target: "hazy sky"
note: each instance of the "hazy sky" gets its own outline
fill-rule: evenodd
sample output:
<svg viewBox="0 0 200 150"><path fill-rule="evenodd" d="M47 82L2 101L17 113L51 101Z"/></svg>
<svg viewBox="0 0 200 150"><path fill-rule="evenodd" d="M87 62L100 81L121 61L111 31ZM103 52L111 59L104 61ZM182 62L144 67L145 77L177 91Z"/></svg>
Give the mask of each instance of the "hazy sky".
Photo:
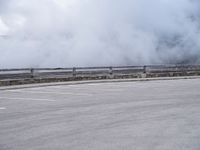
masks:
<svg viewBox="0 0 200 150"><path fill-rule="evenodd" d="M0 0L0 68L29 67L59 67L86 66L131 65L154 64L183 63L200 63L200 1L198 0L102 0Z"/></svg>

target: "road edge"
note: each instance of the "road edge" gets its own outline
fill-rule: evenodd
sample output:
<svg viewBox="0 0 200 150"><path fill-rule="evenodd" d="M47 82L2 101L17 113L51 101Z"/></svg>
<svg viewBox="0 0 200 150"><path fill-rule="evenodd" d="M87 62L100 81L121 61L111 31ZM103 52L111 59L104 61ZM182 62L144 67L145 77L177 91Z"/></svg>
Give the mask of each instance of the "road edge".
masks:
<svg viewBox="0 0 200 150"><path fill-rule="evenodd" d="M43 83L37 83L21 85L16 85L4 86L0 87L0 91L3 90L10 90L21 89L30 88L43 87L52 86L69 85L87 84L93 84L106 83L123 82L134 82L149 81L166 80L172 80L189 79L200 79L200 76L184 76L182 77L166 77L148 78L140 78L122 79L112 79L98 80L94 80L76 81L61 82Z"/></svg>

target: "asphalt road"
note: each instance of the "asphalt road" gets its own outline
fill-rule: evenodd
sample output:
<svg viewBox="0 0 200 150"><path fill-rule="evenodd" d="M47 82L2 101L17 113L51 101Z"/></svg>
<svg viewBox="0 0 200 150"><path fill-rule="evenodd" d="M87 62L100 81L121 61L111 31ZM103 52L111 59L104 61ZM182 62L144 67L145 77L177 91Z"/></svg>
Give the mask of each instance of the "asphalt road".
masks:
<svg viewBox="0 0 200 150"><path fill-rule="evenodd" d="M183 80L130 82L118 83L103 83L75 85L66 85L10 90L0 91L0 150L200 150L200 79L190 79L184 80Z"/></svg>

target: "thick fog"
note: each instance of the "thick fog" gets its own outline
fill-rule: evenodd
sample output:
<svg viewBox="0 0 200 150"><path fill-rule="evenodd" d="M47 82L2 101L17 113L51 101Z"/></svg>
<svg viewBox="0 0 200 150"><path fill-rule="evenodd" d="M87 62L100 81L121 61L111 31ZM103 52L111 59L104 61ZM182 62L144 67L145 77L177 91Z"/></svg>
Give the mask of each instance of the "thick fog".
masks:
<svg viewBox="0 0 200 150"><path fill-rule="evenodd" d="M99 66L122 65L164 64L170 64L185 63L189 64L200 63L200 0L104 0L0 0L0 68L43 67L61 67L84 66Z"/></svg>

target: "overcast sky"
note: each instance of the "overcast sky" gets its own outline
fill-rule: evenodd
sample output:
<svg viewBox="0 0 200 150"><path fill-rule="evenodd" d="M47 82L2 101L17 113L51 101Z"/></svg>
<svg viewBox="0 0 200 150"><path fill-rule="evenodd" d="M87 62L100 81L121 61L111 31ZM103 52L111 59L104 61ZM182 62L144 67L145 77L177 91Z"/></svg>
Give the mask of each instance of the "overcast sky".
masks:
<svg viewBox="0 0 200 150"><path fill-rule="evenodd" d="M31 67L61 67L84 66L99 66L122 65L164 64L175 63L200 63L200 55L200 0L105 0L0 0L0 68Z"/></svg>

